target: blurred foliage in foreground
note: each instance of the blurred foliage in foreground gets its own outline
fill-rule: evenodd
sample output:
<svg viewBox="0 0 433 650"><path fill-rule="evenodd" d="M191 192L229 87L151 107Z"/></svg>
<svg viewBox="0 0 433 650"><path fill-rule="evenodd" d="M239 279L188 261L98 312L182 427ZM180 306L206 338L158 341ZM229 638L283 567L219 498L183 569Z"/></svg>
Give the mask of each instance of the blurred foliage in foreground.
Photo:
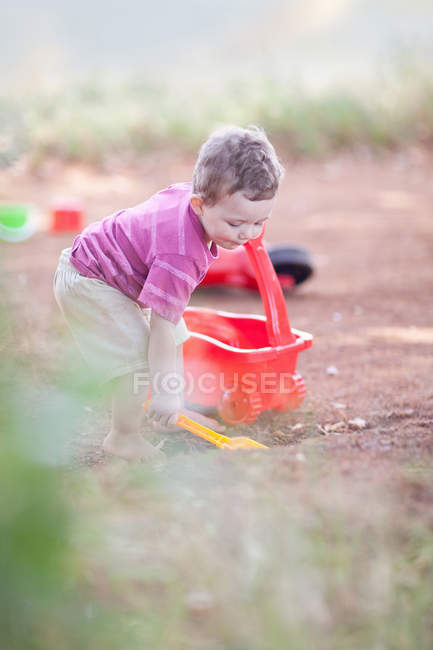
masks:
<svg viewBox="0 0 433 650"><path fill-rule="evenodd" d="M433 78L429 72L420 72L403 66L397 73L359 88L353 83L350 88L330 89L308 94L295 84L267 79L251 81L231 80L212 86L209 79L198 85L152 84L137 80L109 84L97 79L51 91L35 91L30 83L26 92L0 91L0 165L7 166L27 154L35 165L47 155L69 160L99 163L119 155L134 157L160 147L194 150L213 128L226 123L246 124L255 123L262 125L274 139L281 140L294 155L323 155L343 147L369 146L373 148L398 147L416 142L433 143Z"/></svg>
<svg viewBox="0 0 433 650"><path fill-rule="evenodd" d="M112 650L123 648L131 641L129 631L113 613L108 600L96 595L89 585L88 569L73 540L80 523L67 500L64 485L67 463L66 451L69 426L82 400L69 381L69 389L34 384L35 375L28 360L15 356L13 328L6 326L3 296L0 290L0 334L2 347L0 357L0 572L1 576L0 599L0 646L6 650L73 650L106 648Z"/></svg>
<svg viewBox="0 0 433 650"><path fill-rule="evenodd" d="M361 464L357 472L342 471L318 443L295 448L276 448L264 453L225 454L215 450L173 456L164 470L157 474L142 466L108 463L92 467L76 465L64 454L78 428L77 418L92 395L82 381L50 372L29 356L14 353L16 330L2 325L1 333L0 380L0 625L1 647L10 650L143 650L287 650L360 650L383 648L387 650L426 650L433 646L433 537L431 468L418 466L379 470Z"/></svg>

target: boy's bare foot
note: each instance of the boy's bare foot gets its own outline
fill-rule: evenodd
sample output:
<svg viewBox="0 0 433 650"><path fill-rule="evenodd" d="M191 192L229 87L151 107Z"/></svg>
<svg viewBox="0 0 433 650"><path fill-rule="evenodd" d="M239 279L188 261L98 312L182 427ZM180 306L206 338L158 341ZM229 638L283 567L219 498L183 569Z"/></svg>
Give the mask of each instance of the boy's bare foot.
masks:
<svg viewBox="0 0 433 650"><path fill-rule="evenodd" d="M198 412L182 407L182 414L188 417L198 423L219 433L223 433L225 430L227 428L215 419L204 415ZM167 428L161 427L155 424L152 424L153 428L157 431L161 433L165 433L179 431L179 427Z"/></svg>
<svg viewBox="0 0 433 650"><path fill-rule="evenodd" d="M162 464L166 463L166 456L159 448L154 446L148 442L139 434L121 435L111 431L104 440L102 445L104 452L124 459L128 461L143 462L151 465Z"/></svg>

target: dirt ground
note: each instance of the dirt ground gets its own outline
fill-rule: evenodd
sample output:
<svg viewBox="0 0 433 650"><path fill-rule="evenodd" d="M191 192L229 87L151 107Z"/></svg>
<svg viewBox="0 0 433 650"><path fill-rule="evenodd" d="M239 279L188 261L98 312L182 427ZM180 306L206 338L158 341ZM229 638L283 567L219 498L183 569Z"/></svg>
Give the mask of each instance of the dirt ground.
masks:
<svg viewBox="0 0 433 650"><path fill-rule="evenodd" d="M297 244L311 250L315 265L315 276L286 296L291 326L314 334L314 347L300 354L298 368L305 381L308 395L300 409L289 413L264 412L254 424L229 430L229 436L246 434L272 446L292 446L300 454L304 445L315 445L346 469L432 461L433 444L433 154L420 149L413 149L372 158L368 153L346 154L324 161L287 161L287 172L267 234L268 242ZM107 166L104 171L48 161L34 173L22 165L0 172L0 200L16 200L34 203L48 222L49 206L56 197L81 197L89 222L145 199L149 194L173 182L190 179L193 160L161 153L128 167ZM71 243L72 234L53 235L47 230L20 244L0 243L0 266L9 297L8 309L15 318L12 335L13 345L27 357L36 383L49 381L50 372L63 362L70 338L53 298L51 283L59 252ZM99 445L108 425L108 412L103 404L89 401L73 443L75 463L90 465L106 463ZM209 288L195 291L192 304L246 313L263 313L260 297L256 292ZM207 444L179 431L165 444L168 452L205 449ZM336 374L329 374L329 367L334 365Z"/></svg>

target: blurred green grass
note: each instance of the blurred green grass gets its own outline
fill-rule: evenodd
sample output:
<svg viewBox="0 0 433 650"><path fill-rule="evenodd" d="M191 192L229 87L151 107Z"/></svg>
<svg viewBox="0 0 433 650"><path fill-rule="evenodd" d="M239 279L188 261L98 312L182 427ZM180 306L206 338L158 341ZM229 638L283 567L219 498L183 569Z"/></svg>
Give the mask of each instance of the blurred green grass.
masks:
<svg viewBox="0 0 433 650"><path fill-rule="evenodd" d="M421 466L342 472L319 447L275 448L266 453L223 454L219 450L171 457L165 469L157 474L143 466L132 466L120 460L90 467L75 465L65 453L76 431L77 416L92 395L89 385L66 375L49 376L34 396L35 371L9 347L0 360L0 564L2 579L0 594L0 625L3 646L9 650L107 649L198 650L304 650L427 649L432 647L433 569L433 537L431 467Z"/></svg>
<svg viewBox="0 0 433 650"><path fill-rule="evenodd" d="M96 648L119 649L132 641L130 629L113 609L108 599L97 598L90 586L85 563L74 542L75 530L81 527L79 513L75 512L66 498L65 481L68 466L67 443L71 435L70 423L74 421L84 395L72 381L65 381L55 389L55 378L49 386L40 378L36 381L32 363L17 352L13 323L5 316L10 311L4 291L0 285L0 333L2 344L0 359L0 571L2 578L0 593L0 623L1 647L10 650L35 650Z"/></svg>
<svg viewBox="0 0 433 650"><path fill-rule="evenodd" d="M203 86L148 83L138 79L109 83L96 79L43 92L29 86L25 92L0 91L0 165L10 165L26 154L35 166L47 156L55 156L68 161L84 161L98 164L116 156L140 156L156 148L194 151L212 129L224 123L250 124L255 123L262 125L273 139L282 142L293 155L323 156L340 149L366 146L375 149L402 147L415 143L431 144L433 140L433 77L428 73L401 66L399 70L366 85L334 88L312 93L295 84L265 78L253 80L226 80L214 85L209 80L203 80Z"/></svg>
<svg viewBox="0 0 433 650"><path fill-rule="evenodd" d="M97 478L89 472L87 492L93 496L83 504L83 513L92 526L105 531L104 553L86 550L91 562L97 561L102 575L116 576L116 584L132 609L150 614L160 623L160 638L153 637L153 647L180 650L192 648L271 650L318 648L340 650L384 647L397 650L430 647L433 637L430 615L433 599L430 586L433 575L433 534L429 517L412 517L399 501L402 493L392 494L396 484L381 480L368 481L356 474L349 479L326 469L314 449L301 460L289 450L276 449L268 454L223 455L213 452L205 456L175 458L163 474L154 476L142 469L107 469ZM412 474L408 469L400 481L414 482ZM415 481L429 481L429 471ZM138 617L137 630L143 625Z"/></svg>

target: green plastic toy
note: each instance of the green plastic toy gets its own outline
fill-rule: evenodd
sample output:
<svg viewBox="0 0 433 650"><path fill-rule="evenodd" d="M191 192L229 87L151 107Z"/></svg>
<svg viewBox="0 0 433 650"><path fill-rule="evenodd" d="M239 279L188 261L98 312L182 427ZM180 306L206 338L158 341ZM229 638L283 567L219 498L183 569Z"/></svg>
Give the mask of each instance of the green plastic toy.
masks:
<svg viewBox="0 0 433 650"><path fill-rule="evenodd" d="M33 235L37 228L38 220L37 214L33 207L27 204L9 203L0 203L0 240L11 242L18 242L26 240Z"/></svg>

